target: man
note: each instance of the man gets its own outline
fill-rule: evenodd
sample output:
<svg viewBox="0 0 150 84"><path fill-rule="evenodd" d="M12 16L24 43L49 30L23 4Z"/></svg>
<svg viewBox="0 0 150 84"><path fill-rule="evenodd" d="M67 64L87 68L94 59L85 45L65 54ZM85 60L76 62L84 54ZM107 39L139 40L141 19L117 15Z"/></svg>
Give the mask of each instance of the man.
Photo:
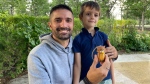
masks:
<svg viewBox="0 0 150 84"><path fill-rule="evenodd" d="M40 39L41 43L33 49L32 50L29 55L28 58L28 70L29 84L72 84L73 71L74 55L72 51L72 36L71 38L74 22L73 15L72 11L68 6L60 4L52 8L50 12L50 20L48 24L52 32L52 33L47 34L40 36ZM106 77L109 67L110 69L110 64L108 56L106 55L105 61L100 68L96 68L96 64L98 63L96 55L90 69L86 77L83 81L80 82L80 84L93 84L97 83ZM110 57L115 58L117 57L117 53L116 49L112 46L113 47L109 47L107 50L108 55L113 55Z"/></svg>

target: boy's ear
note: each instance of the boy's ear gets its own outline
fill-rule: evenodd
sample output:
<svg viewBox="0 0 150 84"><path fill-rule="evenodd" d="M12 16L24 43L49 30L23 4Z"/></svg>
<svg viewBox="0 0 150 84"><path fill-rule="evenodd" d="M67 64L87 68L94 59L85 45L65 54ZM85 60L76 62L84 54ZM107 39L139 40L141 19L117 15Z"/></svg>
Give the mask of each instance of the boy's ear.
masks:
<svg viewBox="0 0 150 84"><path fill-rule="evenodd" d="M83 15L79 14L79 19L82 20L82 16Z"/></svg>
<svg viewBox="0 0 150 84"><path fill-rule="evenodd" d="M99 18L101 15L101 13L99 13Z"/></svg>

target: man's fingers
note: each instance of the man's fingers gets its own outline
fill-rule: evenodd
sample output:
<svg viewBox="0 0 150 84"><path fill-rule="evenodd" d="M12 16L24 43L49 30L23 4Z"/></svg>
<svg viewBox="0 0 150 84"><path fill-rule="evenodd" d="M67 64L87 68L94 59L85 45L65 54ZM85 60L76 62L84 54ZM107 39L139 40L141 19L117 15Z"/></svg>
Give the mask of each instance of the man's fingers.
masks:
<svg viewBox="0 0 150 84"><path fill-rule="evenodd" d="M107 42L108 46L112 46L109 40L107 40Z"/></svg>
<svg viewBox="0 0 150 84"><path fill-rule="evenodd" d="M105 61L108 61L109 59L107 53L105 56Z"/></svg>
<svg viewBox="0 0 150 84"><path fill-rule="evenodd" d="M96 66L98 62L98 60L97 55L94 55L94 59L92 65L91 66L92 68L96 68Z"/></svg>
<svg viewBox="0 0 150 84"><path fill-rule="evenodd" d="M105 64L104 64L108 70L110 67L110 63L108 55L106 55L105 60Z"/></svg>

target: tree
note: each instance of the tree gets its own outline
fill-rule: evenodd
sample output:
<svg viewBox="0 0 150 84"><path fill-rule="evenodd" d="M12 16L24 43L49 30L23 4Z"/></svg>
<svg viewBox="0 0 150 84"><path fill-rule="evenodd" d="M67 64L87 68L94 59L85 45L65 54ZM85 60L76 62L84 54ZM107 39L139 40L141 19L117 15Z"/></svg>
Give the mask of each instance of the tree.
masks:
<svg viewBox="0 0 150 84"><path fill-rule="evenodd" d="M69 0L60 0L62 1L58 0L52 0L51 4L49 5L52 7L58 4L67 4L67 1Z"/></svg>
<svg viewBox="0 0 150 84"><path fill-rule="evenodd" d="M0 10L4 12L5 11L9 12L10 15L14 15L14 11L15 3L16 0L2 0L0 1L1 3L1 7L2 9Z"/></svg>
<svg viewBox="0 0 150 84"><path fill-rule="evenodd" d="M0 6L1 10L0 10L3 14L3 12L7 12L11 15L18 14L22 14L26 13L26 0L0 0Z"/></svg>
<svg viewBox="0 0 150 84"><path fill-rule="evenodd" d="M17 10L15 12L18 14L27 14L26 10L27 8L26 4L27 6L27 4L26 0L18 0L14 3L16 3L15 9Z"/></svg>
<svg viewBox="0 0 150 84"><path fill-rule="evenodd" d="M31 0L30 4L31 2L30 12L31 10L31 15L36 16L46 15L49 10L49 5L48 0Z"/></svg>
<svg viewBox="0 0 150 84"><path fill-rule="evenodd" d="M124 9L126 12L127 16L125 17L130 18L132 19L137 17L138 19L139 17L139 28L142 22L142 32L144 29L144 23L145 17L146 19L149 15L148 12L149 14L150 10L148 10L150 6L150 0L125 0L124 5L125 9Z"/></svg>
<svg viewBox="0 0 150 84"><path fill-rule="evenodd" d="M7 11L7 6L9 5L6 5L6 0L0 0L0 12L2 13Z"/></svg>
<svg viewBox="0 0 150 84"><path fill-rule="evenodd" d="M111 11L114 6L117 2L117 0L94 0L96 1L100 4L101 8L101 13L102 11L101 17L104 17L111 18Z"/></svg>
<svg viewBox="0 0 150 84"><path fill-rule="evenodd" d="M80 10L80 9L82 2L79 0L67 0L69 1L68 5L71 7L74 14L75 15L73 16L78 18L79 16L78 17Z"/></svg>

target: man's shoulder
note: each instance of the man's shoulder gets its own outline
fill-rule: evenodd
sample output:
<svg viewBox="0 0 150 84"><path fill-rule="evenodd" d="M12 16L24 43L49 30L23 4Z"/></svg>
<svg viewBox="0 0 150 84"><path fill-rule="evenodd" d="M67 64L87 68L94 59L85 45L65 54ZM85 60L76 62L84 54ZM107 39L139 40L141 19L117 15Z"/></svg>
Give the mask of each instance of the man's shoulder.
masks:
<svg viewBox="0 0 150 84"><path fill-rule="evenodd" d="M37 55L41 54L45 52L45 49L46 51L48 47L46 43L41 43L43 44L40 44L36 46L30 51L29 55L33 55L31 54Z"/></svg>

